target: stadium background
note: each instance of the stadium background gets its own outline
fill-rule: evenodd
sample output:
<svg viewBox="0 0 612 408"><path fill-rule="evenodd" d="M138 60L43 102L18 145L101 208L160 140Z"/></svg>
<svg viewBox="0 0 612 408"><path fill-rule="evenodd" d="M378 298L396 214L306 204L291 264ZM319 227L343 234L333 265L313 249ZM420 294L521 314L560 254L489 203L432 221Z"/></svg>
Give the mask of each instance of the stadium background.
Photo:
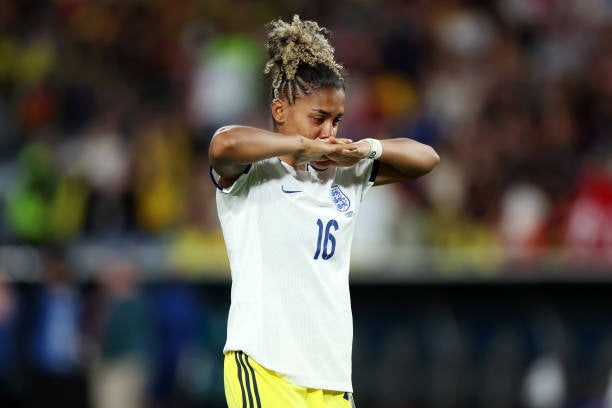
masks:
<svg viewBox="0 0 612 408"><path fill-rule="evenodd" d="M354 245L352 286L355 327L354 377L358 407L612 407L612 285L612 2L605 0L272 1L120 0L2 0L0 4L0 399L1 407L223 407L221 365L229 287L227 263L214 206L214 189L208 178L207 146L213 130L225 123L242 123L265 127L268 123L263 69L264 22L297 13L331 28L338 58L349 70L347 114L340 131L344 137L410 137L435 146L443 160L435 171L419 181L377 189L366 199Z"/></svg>

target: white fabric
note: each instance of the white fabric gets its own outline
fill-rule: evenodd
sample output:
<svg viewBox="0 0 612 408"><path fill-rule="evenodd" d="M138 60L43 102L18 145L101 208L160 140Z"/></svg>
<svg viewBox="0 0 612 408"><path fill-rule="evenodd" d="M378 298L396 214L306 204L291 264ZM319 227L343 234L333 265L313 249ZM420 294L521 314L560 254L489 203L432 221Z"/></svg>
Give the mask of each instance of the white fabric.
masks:
<svg viewBox="0 0 612 408"><path fill-rule="evenodd" d="M307 171L297 171L276 157L256 163L229 188L217 190L217 208L228 252L232 275L231 304L224 352L231 350L242 350L263 366L278 373L290 382L304 387L352 392L351 376L352 320L348 279L351 243L361 200L373 184L370 179L374 161L364 160L349 168L331 168L320 171L309 165ZM326 229L330 233L325 247Z"/></svg>
<svg viewBox="0 0 612 408"><path fill-rule="evenodd" d="M366 138L365 140L367 141L370 147L370 149L369 153L367 157L370 159L379 159L382 155L382 145L380 141L376 139L370 138Z"/></svg>

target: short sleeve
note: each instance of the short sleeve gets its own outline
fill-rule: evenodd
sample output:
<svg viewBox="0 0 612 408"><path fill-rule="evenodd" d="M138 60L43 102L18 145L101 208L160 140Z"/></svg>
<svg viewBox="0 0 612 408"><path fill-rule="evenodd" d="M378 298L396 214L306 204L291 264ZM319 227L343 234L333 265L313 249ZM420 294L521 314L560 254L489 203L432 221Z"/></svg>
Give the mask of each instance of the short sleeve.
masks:
<svg viewBox="0 0 612 408"><path fill-rule="evenodd" d="M211 179L214 184L217 188L219 192L230 195L239 195L247 189L251 182L252 176L255 171L254 168L256 164L249 164L245 169L242 174L238 177L230 187L224 188L219 185L219 180L221 176L210 166L210 173Z"/></svg>

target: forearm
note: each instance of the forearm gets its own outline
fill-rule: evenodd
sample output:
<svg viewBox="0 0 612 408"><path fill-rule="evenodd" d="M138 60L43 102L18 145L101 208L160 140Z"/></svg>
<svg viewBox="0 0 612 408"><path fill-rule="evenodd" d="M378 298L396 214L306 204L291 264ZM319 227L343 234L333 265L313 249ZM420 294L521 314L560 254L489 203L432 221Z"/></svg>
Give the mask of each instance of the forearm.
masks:
<svg viewBox="0 0 612 408"><path fill-rule="evenodd" d="M432 170L438 163L440 159L438 155L432 147L407 138L398 138L394 139L381 140L382 148L382 156L378 159L381 164L376 184L385 184L412 178L416 178L426 174Z"/></svg>
<svg viewBox="0 0 612 408"><path fill-rule="evenodd" d="M301 136L289 136L251 127L241 126L228 126L218 130L212 139L209 149L209 156L211 164L221 175L230 176L239 174L242 168L251 163L271 157L294 154L304 148L305 138Z"/></svg>

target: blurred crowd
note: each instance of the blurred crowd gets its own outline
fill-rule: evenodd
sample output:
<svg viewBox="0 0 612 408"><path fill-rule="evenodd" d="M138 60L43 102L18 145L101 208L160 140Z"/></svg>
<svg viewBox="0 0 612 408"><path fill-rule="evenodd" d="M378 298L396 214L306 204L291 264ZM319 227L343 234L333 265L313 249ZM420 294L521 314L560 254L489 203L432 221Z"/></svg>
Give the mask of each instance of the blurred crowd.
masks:
<svg viewBox="0 0 612 408"><path fill-rule="evenodd" d="M234 2L230 11L223 1L169 0L144 1L6 0L0 6L0 240L5 244L66 245L89 243L120 246L125 242L153 243L167 253L173 268L190 272L227 266L214 205L214 188L208 178L207 147L214 129L229 122L268 127L267 86L262 72L265 22L297 13L330 28L338 59L349 71L348 100L340 135L356 140L366 137L409 137L435 146L443 160L433 173L418 181L378 189L366 202L355 241L355 252L380 261L395 259L402 265L415 257L442 271L523 271L531 265L607 269L612 265L612 9L609 0L538 0L342 1Z"/></svg>
<svg viewBox="0 0 612 408"><path fill-rule="evenodd" d="M353 376L357 406L372 408L603 408L612 407L612 322L609 317L610 287L602 291L601 284L556 286L494 285L414 285L382 284L353 286L352 297L355 320ZM56 406L66 408L157 408L226 407L223 390L223 353L230 286L193 284L178 280L142 285L138 266L120 256L99 270L95 284L78 286L71 283L69 267L58 250L46 250L44 285L11 284L0 276L0 407L12 408Z"/></svg>
<svg viewBox="0 0 612 408"><path fill-rule="evenodd" d="M568 273L608 273L612 267L612 2L606 0L421 0L286 1L208 0L1 0L0 5L0 406L44 406L48 400L65 407L214 406L223 402L219 351L223 342L227 294L220 290L219 310L211 313L207 301L185 277L201 278L209 270L227 279L227 260L215 210L215 189L209 178L207 148L215 128L230 123L269 127L267 84L263 75L265 22L299 13L303 19L314 19L330 29L338 59L349 70L346 112L340 135L356 140L367 137L409 137L434 146L443 160L433 172L420 180L375 189L364 202L354 243L354 272L404 277L436 272L461 277L474 274L566 277ZM408 312L420 313L420 308L408 307L382 322L374 304L364 333L356 333L356 380L369 406L408 407L407 400L422 401L414 406L491 406L562 407L576 395L564 376L582 372L583 366L564 370L567 345L555 314L546 314L529 338L520 333L523 321L508 332L502 322L489 332L478 325L483 308L461 320L438 308L411 319ZM570 406L610 407L612 386L608 386L611 329L602 319L584 330L601 353L590 384L599 396ZM466 371L476 366L482 377L470 387L481 400L462 399L457 392ZM430 358L419 348L418 335L425 338ZM139 281L146 276L161 283L143 286ZM536 353L523 350L537 342L544 344ZM488 333L487 342L464 338ZM466 321L479 327L465 330ZM422 368L428 376L413 376ZM433 382L423 388L425 377Z"/></svg>
<svg viewBox="0 0 612 408"><path fill-rule="evenodd" d="M211 306L209 299L215 295L203 296L198 288L183 281L165 280L162 284L142 286L139 277L141 271L133 262L120 256L107 260L105 267L99 270L94 285L80 286L74 284L69 267L61 250L46 249L42 285L13 285L0 274L0 406L7 408L52 406L71 407L119 408L219 406L224 397L222 378L222 349L225 333L225 306Z"/></svg>

